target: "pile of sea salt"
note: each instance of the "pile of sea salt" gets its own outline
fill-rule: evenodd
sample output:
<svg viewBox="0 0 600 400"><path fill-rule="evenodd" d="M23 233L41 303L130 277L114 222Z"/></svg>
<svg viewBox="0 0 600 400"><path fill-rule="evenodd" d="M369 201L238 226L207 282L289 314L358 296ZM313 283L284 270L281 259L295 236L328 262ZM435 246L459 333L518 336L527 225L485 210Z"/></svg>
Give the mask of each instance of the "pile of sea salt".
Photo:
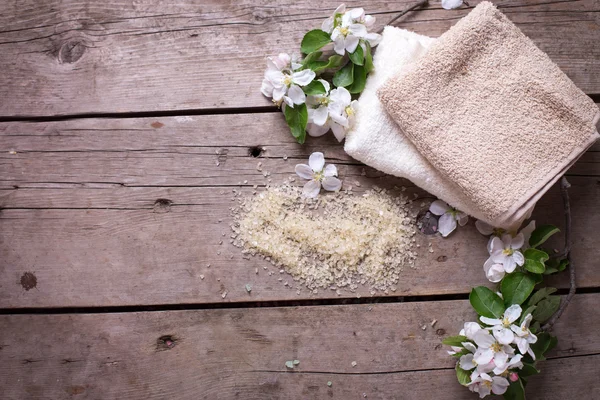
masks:
<svg viewBox="0 0 600 400"><path fill-rule="evenodd" d="M302 198L300 187L285 186L269 187L264 192L242 199L240 206L233 211L233 244L243 249L242 253L262 256L312 290L328 287L333 289L345 287L353 291L361 284L370 286L371 290L394 291L403 268L413 267L416 253L412 251L416 233L415 220L406 197L389 195L385 190L370 190L361 196L344 193L324 193L317 199Z"/></svg>

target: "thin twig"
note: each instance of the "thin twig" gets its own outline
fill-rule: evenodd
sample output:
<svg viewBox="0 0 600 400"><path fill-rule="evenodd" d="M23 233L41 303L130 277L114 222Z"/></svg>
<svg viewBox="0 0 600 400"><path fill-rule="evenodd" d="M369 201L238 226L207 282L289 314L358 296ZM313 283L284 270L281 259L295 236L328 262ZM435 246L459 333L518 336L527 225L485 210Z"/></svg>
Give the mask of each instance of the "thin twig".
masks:
<svg viewBox="0 0 600 400"><path fill-rule="evenodd" d="M428 4L428 0L422 0L406 9L401 12L387 23L386 25L391 25L400 18L409 12L414 10L415 9L423 6ZM384 28L385 27L383 27L379 29L377 33L382 33Z"/></svg>
<svg viewBox="0 0 600 400"><path fill-rule="evenodd" d="M570 249L571 249L571 215L568 188L571 186L565 177L563 176L561 180L561 193L563 198L563 202L565 217L565 248L564 252L569 263L568 266L570 273L570 288L566 297L562 302L559 308L556 312L541 329L543 331L547 331L551 329L555 323L560 317L568 305L575 294L576 290L576 284L575 280L576 276L575 271L575 267L572 261Z"/></svg>

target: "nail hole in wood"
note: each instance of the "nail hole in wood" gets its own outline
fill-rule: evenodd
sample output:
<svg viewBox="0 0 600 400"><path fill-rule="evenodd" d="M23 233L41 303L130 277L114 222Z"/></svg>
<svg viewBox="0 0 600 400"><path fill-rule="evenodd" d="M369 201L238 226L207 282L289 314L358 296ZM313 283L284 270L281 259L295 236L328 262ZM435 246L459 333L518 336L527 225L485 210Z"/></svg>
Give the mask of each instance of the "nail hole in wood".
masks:
<svg viewBox="0 0 600 400"><path fill-rule="evenodd" d="M171 335L163 335L157 339L156 348L157 351L162 351L171 349L177 345L178 339Z"/></svg>
<svg viewBox="0 0 600 400"><path fill-rule="evenodd" d="M256 146L249 148L249 155L256 158L260 156L262 154L263 150L262 146Z"/></svg>

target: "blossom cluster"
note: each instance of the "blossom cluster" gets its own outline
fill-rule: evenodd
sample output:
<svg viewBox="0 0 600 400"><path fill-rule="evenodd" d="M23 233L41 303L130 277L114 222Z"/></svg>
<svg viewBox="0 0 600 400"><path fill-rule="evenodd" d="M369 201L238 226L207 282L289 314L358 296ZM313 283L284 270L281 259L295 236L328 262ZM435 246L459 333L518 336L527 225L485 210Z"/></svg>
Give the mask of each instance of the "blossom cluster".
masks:
<svg viewBox="0 0 600 400"><path fill-rule="evenodd" d="M489 281L498 285L498 293L482 285L473 289L469 297L470 303L479 316L479 322L467 322L458 336L447 338L442 342L453 347L449 354L457 358L456 371L458 381L482 398L490 394L503 395L505 399L524 399L528 376L539 373L536 362L544 359L544 355L556 345L557 339L542 329L541 324L547 322L558 309L560 304L560 297L553 295L555 288L545 287L534 290L543 281L543 277L564 270L569 262L565 259L551 258L540 246L559 230L550 224L537 227L533 220L518 233L492 227L478 220L475 224L480 233L491 236L487 244L489 257L484 264L484 271ZM457 211L438 203L429 210L440 213L444 211L441 218L447 214L455 219L459 218Z"/></svg>
<svg viewBox="0 0 600 400"><path fill-rule="evenodd" d="M460 333L460 337L467 339L458 346L452 346L452 351L447 352L451 355L460 355L458 367L469 373L469 382L465 385L472 391L478 393L481 398L493 393L499 395L504 394L510 385L509 381L516 382L519 378L518 372L524 367L522 360L526 353L535 361L535 354L529 345L537 342L537 336L530 331L529 327L532 320L532 314L530 313L524 316L519 324L515 324L521 316L522 310L519 305L513 305L506 309L501 318L490 318L481 316L480 321L484 324L483 328L478 322L466 322Z"/></svg>
<svg viewBox="0 0 600 400"><path fill-rule="evenodd" d="M260 91L284 111L285 118L293 136L301 143L305 141L306 133L312 136L320 136L331 130L340 143L353 124L356 111L356 100L352 98L364 90L367 75L373 70L371 49L381 41L381 34L369 31L375 23L375 17L366 14L363 8L347 9L343 3L322 23L321 28L309 31L302 40L301 49L304 56L293 57L286 53L267 58L267 67ZM322 73L333 73L331 81L321 78Z"/></svg>

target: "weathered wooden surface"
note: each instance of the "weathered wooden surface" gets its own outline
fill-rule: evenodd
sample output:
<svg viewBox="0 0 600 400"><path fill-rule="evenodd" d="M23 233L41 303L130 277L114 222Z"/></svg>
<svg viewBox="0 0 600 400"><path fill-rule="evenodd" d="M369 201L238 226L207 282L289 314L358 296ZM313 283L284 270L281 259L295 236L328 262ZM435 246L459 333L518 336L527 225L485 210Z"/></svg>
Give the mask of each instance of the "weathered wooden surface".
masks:
<svg viewBox="0 0 600 400"><path fill-rule="evenodd" d="M233 398L260 399L334 398L339 399L374 399L471 399L473 394L455 382L454 362L440 342L443 337L455 334L464 321L472 320L474 315L467 301L443 301L387 304L128 313L61 315L0 315L0 384L4 399L58 399L76 397L95 399L229 399ZM600 317L598 294L577 295L554 329L560 340L549 361L540 364L544 374L531 379L528 389L532 399L598 398L600 391L596 366L600 359L600 337L596 334ZM292 371L286 370L284 362L297 359L301 363Z"/></svg>
<svg viewBox="0 0 600 400"><path fill-rule="evenodd" d="M389 177L368 168L362 176L363 166L345 155L342 148L331 136L311 140L304 149L285 132L285 122L278 112L255 115L251 114L137 119L88 119L57 122L0 124L0 308L109 306L337 298L335 291L324 289L315 294L295 284L292 279L259 258L243 259L239 250L229 243L233 189L250 196L253 185L277 184L294 175L292 168L314 150L324 151L327 158L338 164L341 178L357 192L379 185L389 187L406 185L409 198L416 194L416 209L432 198L403 180ZM397 291L387 293L392 296L467 293L471 287L486 283L481 266L486 259L485 239L470 224L447 239L419 235L417 268L403 270ZM598 149L597 145L570 170L574 231L573 258L578 261L578 284L583 287L600 287L595 239L600 216L597 205L600 200ZM552 190L540 203L535 216L542 223L562 224L562 204L557 190ZM342 297L371 296L368 286L359 288L356 293L342 291ZM255 146L266 148L257 159L248 154ZM267 179L255 168L262 161L264 171L272 171ZM552 283L566 288L566 275ZM253 288L249 295L244 287L249 282Z"/></svg>
<svg viewBox="0 0 600 400"><path fill-rule="evenodd" d="M297 51L304 32L317 27L339 4L339 0L282 2L244 0L238 1L206 0L172 4L159 0L96 2L23 0L3 3L0 37L2 81L0 88L0 116L19 116L249 107L271 106L259 91L265 55ZM587 93L600 93L598 40L600 35L600 3L596 0L570 1L528 0L505 0L494 2ZM468 12L468 8L451 11L442 10L437 1L424 10L409 14L399 22L399 26L437 37ZM414 1L393 1L350 2L349 6L364 6L377 17L379 27ZM479 1L470 1L472 7Z"/></svg>

